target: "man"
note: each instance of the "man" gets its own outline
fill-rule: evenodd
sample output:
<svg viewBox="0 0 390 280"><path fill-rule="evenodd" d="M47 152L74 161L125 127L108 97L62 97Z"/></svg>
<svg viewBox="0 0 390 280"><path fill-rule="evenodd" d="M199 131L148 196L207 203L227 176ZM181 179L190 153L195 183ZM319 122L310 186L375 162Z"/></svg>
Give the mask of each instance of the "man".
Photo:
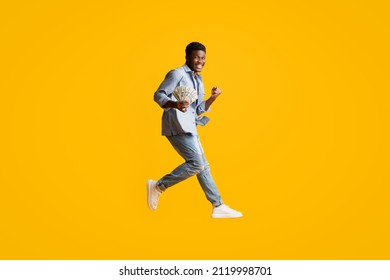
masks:
<svg viewBox="0 0 390 280"><path fill-rule="evenodd" d="M194 175L196 175L199 182L207 198L213 206L212 215L213 218L233 218L242 217L242 213L232 209L223 203L214 181L211 175L209 165L205 157L203 149L198 136L196 125L204 125L208 122L208 118L204 116L198 117L203 113L209 111L210 106L222 92L220 88L216 87L212 88L210 99L204 100L204 91L202 79L200 74L205 64L205 60L206 50L205 46L197 42L192 42L186 48L186 63L181 67L175 69L169 72L157 90L154 95L154 101L158 103L164 110L162 120L162 134L167 138L178 153L184 158L185 162L168 174L157 181L152 180L148 180L147 185L147 197L148 205L151 210L156 210L160 195L168 188ZM191 104L187 101L177 101L172 93L177 86L189 86L195 89L198 96L197 100Z"/></svg>

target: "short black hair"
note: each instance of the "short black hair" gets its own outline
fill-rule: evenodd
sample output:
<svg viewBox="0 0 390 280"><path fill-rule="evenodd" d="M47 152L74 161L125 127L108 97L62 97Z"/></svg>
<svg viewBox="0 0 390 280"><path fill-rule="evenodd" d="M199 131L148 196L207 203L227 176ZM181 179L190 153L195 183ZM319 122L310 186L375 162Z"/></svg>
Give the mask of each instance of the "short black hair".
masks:
<svg viewBox="0 0 390 280"><path fill-rule="evenodd" d="M191 55L192 51L196 50L200 50L206 52L206 47L202 44L198 42L191 42L191 43L187 45L185 50L186 56L187 56Z"/></svg>

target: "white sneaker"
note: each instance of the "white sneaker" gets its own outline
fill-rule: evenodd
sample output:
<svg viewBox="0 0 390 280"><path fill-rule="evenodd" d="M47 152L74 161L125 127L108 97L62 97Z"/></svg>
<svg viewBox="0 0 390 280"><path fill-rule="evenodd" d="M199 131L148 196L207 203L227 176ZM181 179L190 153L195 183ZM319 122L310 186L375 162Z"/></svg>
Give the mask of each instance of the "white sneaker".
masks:
<svg viewBox="0 0 390 280"><path fill-rule="evenodd" d="M221 205L213 208L213 209L211 217L214 218L238 218L243 216L242 213L230 208L230 207L224 204Z"/></svg>
<svg viewBox="0 0 390 280"><path fill-rule="evenodd" d="M157 209L159 198L162 192L159 189L158 191L157 182L153 180L148 179L150 180L147 181L147 200L148 206L151 210L155 211Z"/></svg>

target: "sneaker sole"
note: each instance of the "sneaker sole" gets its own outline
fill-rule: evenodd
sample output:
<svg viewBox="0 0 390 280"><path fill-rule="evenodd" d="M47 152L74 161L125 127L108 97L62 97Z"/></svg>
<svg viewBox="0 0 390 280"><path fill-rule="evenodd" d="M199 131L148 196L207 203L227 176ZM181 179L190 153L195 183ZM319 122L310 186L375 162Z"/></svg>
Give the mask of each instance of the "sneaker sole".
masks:
<svg viewBox="0 0 390 280"><path fill-rule="evenodd" d="M210 217L215 218L239 218L243 216L242 213L238 213L233 215L231 214L212 214L212 216Z"/></svg>
<svg viewBox="0 0 390 280"><path fill-rule="evenodd" d="M148 180L147 183L147 203L150 210L154 211L158 208L154 208L152 207L151 198L151 194L150 196L151 189L153 186L153 180Z"/></svg>

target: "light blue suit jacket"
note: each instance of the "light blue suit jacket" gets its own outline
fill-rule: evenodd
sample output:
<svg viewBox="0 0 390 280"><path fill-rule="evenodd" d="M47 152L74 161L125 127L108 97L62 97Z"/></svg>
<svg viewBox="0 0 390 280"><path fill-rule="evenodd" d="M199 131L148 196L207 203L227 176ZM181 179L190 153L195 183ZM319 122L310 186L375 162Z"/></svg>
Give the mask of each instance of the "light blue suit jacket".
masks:
<svg viewBox="0 0 390 280"><path fill-rule="evenodd" d="M197 124L204 125L210 120L205 116L199 117L202 113L206 112L205 108L204 93L204 88L202 78L199 74L196 74L196 79L192 71L186 64L169 72L157 90L154 95L154 101L158 103L161 108L167 101L177 101L172 94L173 90L178 86L189 86L197 90L198 95L198 99L190 105L186 112L182 112L174 108L164 108L162 119L162 135L169 136L187 133L190 133L194 135L198 135L196 126Z"/></svg>

